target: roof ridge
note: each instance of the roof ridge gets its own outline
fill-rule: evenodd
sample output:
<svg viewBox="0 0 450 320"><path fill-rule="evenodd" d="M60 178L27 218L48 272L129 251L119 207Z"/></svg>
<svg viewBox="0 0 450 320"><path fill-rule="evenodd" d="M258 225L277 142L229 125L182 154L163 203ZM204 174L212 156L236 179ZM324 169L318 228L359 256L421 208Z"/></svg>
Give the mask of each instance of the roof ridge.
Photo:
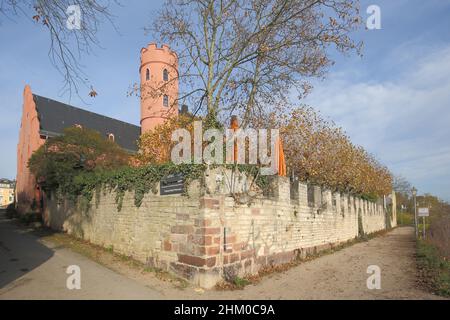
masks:
<svg viewBox="0 0 450 320"><path fill-rule="evenodd" d="M124 124L139 128L141 127L128 122L127 122L114 118L98 113L88 110L68 104L67 103L56 100L33 93L33 97L50 100L57 103L62 104L70 108L76 109L85 112L93 114L97 116L103 117L114 121L120 122Z"/></svg>

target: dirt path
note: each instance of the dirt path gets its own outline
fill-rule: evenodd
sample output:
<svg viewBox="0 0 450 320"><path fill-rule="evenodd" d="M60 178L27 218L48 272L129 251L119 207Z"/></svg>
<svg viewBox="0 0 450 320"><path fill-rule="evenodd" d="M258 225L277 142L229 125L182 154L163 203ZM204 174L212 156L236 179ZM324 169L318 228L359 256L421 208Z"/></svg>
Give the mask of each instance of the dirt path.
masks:
<svg viewBox="0 0 450 320"><path fill-rule="evenodd" d="M247 286L244 290L219 292L215 291L207 291L200 297L206 299L439 299L439 297L417 287L416 274L414 229L409 227L395 229L387 234L363 243L359 243L332 254L304 263L285 272L274 274L265 278L262 282L256 285ZM378 265L381 270L381 290L369 290L366 283L369 276L366 269L372 265Z"/></svg>
<svg viewBox="0 0 450 320"><path fill-rule="evenodd" d="M236 295L240 298L251 299L434 299L439 298L418 288L416 284L415 245L413 228L405 227L396 229L387 234L363 243L359 243L335 253L304 263L281 274L274 275L255 286L250 286ZM368 290L366 282L370 275L366 273L369 265L378 265L381 270L381 290ZM216 298L227 298L233 296L228 293L212 293L206 294Z"/></svg>
<svg viewBox="0 0 450 320"><path fill-rule="evenodd" d="M244 290L226 291L204 290L191 286L181 289L172 282L160 280L155 272L143 272L142 269L130 267L127 263L114 259L110 253L101 253L107 258L100 258L96 252L95 257L103 266L60 245L38 238L2 219L0 225L0 299L52 299L56 298L71 299L240 299L434 299L439 298L418 288L416 284L415 245L412 228L398 228L387 234L363 243L359 243L332 254L301 264L282 273L276 273L266 277L259 284L247 286ZM65 271L68 265L79 265L83 272L82 291L69 291L64 284L68 275ZM378 265L381 269L381 290L367 290L366 281L369 276L366 272L369 265Z"/></svg>

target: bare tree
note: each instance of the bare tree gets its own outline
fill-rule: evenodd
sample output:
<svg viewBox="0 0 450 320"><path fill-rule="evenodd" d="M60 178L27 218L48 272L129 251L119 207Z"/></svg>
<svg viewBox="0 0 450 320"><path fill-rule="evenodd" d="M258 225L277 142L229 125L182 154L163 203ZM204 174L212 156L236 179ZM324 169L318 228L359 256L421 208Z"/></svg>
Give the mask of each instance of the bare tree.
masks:
<svg viewBox="0 0 450 320"><path fill-rule="evenodd" d="M408 180L404 177L400 175L398 175L393 177L393 188L395 192L400 194L408 198L411 192L412 188L412 186Z"/></svg>
<svg viewBox="0 0 450 320"><path fill-rule="evenodd" d="M227 117L233 113L241 115L244 127L253 119L287 105L294 88L301 95L309 91L309 78L323 76L329 66L333 63L330 58L328 48L333 45L339 52L359 51L361 44L354 42L348 35L360 22L358 0L167 0L148 30L159 41L169 43L179 53L181 90L180 97L181 103L194 104L197 112L202 110L215 119L222 116Z"/></svg>
<svg viewBox="0 0 450 320"><path fill-rule="evenodd" d="M109 11L112 4L118 4L117 0L57 0L0 0L0 14L4 17L10 18L21 15L28 17L44 27L50 35L50 40L49 57L52 63L64 78L63 93L75 93L79 95L80 85L90 89L90 95L94 96L98 93L90 86L82 64L79 62L82 56L91 52L94 46L99 46L99 42L97 38L97 33L99 29L99 25L105 20L110 22L114 26L112 22L112 16ZM68 20L73 13L67 8L76 6L81 18L79 27L72 28L68 27Z"/></svg>

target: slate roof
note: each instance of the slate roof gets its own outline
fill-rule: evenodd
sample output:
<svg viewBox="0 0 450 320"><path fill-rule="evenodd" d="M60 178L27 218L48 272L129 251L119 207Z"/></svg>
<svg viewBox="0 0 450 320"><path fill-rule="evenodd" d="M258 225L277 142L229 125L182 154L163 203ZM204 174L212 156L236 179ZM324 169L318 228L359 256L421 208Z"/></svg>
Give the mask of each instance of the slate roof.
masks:
<svg viewBox="0 0 450 320"><path fill-rule="evenodd" d="M4 185L8 185L11 187L9 188L14 188L15 186L15 181L7 179L2 178L1 180L0 178L0 184Z"/></svg>
<svg viewBox="0 0 450 320"><path fill-rule="evenodd" d="M138 126L85 110L34 94L33 95L40 122L40 134L52 137L57 136L62 134L64 129L73 126L77 125L97 131L101 134L106 137L110 134L114 134L115 142L123 148L129 151L136 152L137 148L136 142L140 136L141 128Z"/></svg>

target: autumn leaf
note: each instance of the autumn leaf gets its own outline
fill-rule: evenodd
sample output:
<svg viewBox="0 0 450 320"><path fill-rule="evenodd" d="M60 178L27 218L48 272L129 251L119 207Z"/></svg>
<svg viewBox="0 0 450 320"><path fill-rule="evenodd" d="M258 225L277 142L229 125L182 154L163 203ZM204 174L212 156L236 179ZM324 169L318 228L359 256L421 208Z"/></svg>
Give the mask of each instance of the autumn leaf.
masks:
<svg viewBox="0 0 450 320"><path fill-rule="evenodd" d="M93 87L91 87L91 91L89 92L89 96L93 98L95 98L98 94Z"/></svg>

